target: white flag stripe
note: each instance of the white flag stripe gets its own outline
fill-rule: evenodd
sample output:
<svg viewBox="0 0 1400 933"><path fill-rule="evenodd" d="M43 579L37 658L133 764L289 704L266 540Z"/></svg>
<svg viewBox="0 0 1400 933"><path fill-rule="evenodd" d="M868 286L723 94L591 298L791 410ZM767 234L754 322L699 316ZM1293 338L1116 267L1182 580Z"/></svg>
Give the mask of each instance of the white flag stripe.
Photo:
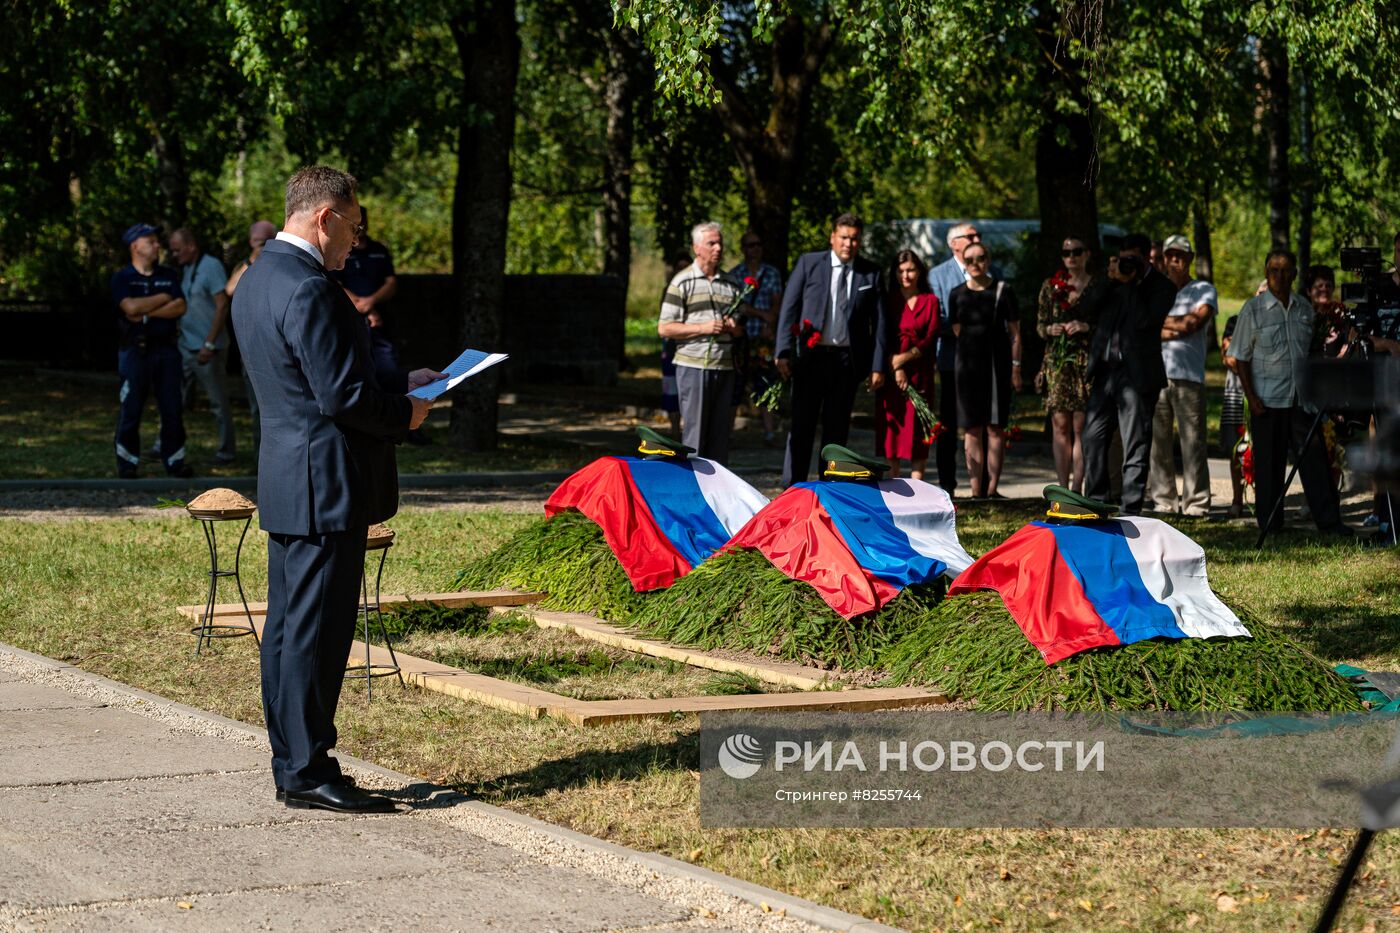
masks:
<svg viewBox="0 0 1400 933"><path fill-rule="evenodd" d="M1138 565L1143 582L1149 594L1172 611L1178 626L1188 637L1249 636L1249 632L1234 613L1212 592L1207 579L1204 549L1186 535L1161 520L1138 517L1123 517L1115 520L1124 526L1129 547Z"/></svg>
<svg viewBox="0 0 1400 933"><path fill-rule="evenodd" d="M896 527L907 536L912 547L918 554L944 562L952 575L959 574L973 563L973 559L963 548L957 536L954 507L948 494L940 487L924 482L905 479L883 480L878 485Z"/></svg>
<svg viewBox="0 0 1400 933"><path fill-rule="evenodd" d="M690 462L702 495L731 538L759 511L770 501L756 489L719 463L703 458L692 458Z"/></svg>

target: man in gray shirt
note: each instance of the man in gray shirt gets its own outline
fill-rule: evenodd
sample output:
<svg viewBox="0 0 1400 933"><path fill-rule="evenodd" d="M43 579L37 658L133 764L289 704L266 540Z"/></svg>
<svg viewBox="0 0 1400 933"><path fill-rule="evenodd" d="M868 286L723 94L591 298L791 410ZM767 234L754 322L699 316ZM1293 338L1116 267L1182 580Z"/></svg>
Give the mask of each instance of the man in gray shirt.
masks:
<svg viewBox="0 0 1400 933"><path fill-rule="evenodd" d="M1190 273L1194 257L1189 240L1183 235L1173 235L1165 241L1163 248L1166 275L1177 289L1175 301L1163 324L1161 349L1168 385L1159 395L1154 414L1150 463L1149 496L1156 511L1175 513L1179 508L1173 456L1173 419L1181 441L1183 482L1179 511L1190 517L1208 516L1211 498L1207 457L1205 379L1207 329L1218 309L1216 288L1204 280L1192 280Z"/></svg>
<svg viewBox="0 0 1400 933"><path fill-rule="evenodd" d="M739 287L719 273L724 244L720 225L711 221L692 228L693 263L673 277L664 296L658 323L658 336L676 340L675 366L684 444L696 450L699 456L727 464L733 422L731 408L735 381L734 338L743 333L743 325L724 314L739 293Z"/></svg>
<svg viewBox="0 0 1400 933"><path fill-rule="evenodd" d="M1312 342L1315 313L1309 301L1292 290L1297 274L1296 259L1290 251L1275 249L1268 254L1265 270L1268 289L1248 300L1242 308L1230 348L1248 404L1256 486L1256 520L1264 530L1283 492L1286 458L1300 448L1315 414L1304 409L1298 391L1300 376ZM1325 534L1352 535L1354 531L1341 522L1338 491L1332 480L1320 431L1315 433L1298 460L1305 496L1318 529ZM1282 526L1282 510L1272 530Z"/></svg>
<svg viewBox="0 0 1400 933"><path fill-rule="evenodd" d="M231 300L225 292L227 276L222 264L215 258L201 252L196 237L188 228L179 228L170 235L170 250L182 268L182 287L189 307L180 322L179 347L183 366L185 403L187 408L193 397L193 387L196 382L209 400L211 411L218 426L219 442L215 457L221 464L235 460L236 442L232 411L228 399L226 372L229 339L226 326Z"/></svg>

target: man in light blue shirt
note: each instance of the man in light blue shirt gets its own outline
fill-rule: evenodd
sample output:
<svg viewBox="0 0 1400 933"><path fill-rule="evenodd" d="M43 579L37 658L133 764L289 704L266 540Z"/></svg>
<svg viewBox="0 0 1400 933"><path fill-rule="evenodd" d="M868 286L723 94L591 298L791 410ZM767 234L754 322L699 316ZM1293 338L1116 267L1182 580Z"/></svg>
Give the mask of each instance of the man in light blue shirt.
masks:
<svg viewBox="0 0 1400 933"><path fill-rule="evenodd" d="M197 383L208 399L211 411L218 426L219 443L214 457L222 464L235 460L236 440L232 411L228 398L226 371L229 340L226 327L231 299L225 292L227 276L222 264L215 258L201 252L196 237L188 228L180 228L170 235L170 250L182 268L182 287L189 307L181 320L179 346L183 367L185 407L193 400L193 387Z"/></svg>
<svg viewBox="0 0 1400 933"><path fill-rule="evenodd" d="M956 487L957 455L958 448L956 395L954 374L957 342L949 323L949 294L967 281L962 256L968 247L981 241L980 233L973 223L959 223L949 228L945 240L952 253L949 259L932 268L928 275L929 285L938 302L940 335L937 353L937 364L939 372L938 420L949 429L935 440L935 455L939 478L938 483L951 497Z"/></svg>
<svg viewBox="0 0 1400 933"><path fill-rule="evenodd" d="M1213 284L1190 276L1194 255L1188 238L1180 234L1167 237L1163 249L1166 274L1177 290L1175 301L1163 324L1161 350L1168 383L1158 397L1153 419L1148 499L1156 511L1204 517L1209 514L1211 495L1207 458L1205 373L1207 328L1213 320L1219 304ZM1183 480L1179 508L1173 456L1173 420L1181 444Z"/></svg>
<svg viewBox="0 0 1400 933"><path fill-rule="evenodd" d="M1267 528L1279 499L1284 495L1283 481L1287 457L1301 448L1313 418L1304 408L1298 390L1301 373L1312 343L1315 315L1309 300L1293 292L1297 261L1291 252L1275 248L1266 258L1267 289L1247 301L1241 310L1230 347L1249 408L1256 491L1256 519L1261 529ZM1298 460L1306 500L1319 530L1327 534L1350 535L1355 532L1341 522L1337 489L1331 482L1330 471L1320 431L1314 433ZM1282 526L1282 510L1278 510L1278 518L1271 531Z"/></svg>

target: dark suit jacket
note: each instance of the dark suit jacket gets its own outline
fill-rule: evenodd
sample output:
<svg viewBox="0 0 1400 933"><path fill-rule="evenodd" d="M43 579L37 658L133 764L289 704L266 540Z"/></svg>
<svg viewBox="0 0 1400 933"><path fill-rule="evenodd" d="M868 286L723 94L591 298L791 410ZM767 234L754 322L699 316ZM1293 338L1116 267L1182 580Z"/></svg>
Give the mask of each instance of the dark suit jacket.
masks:
<svg viewBox="0 0 1400 933"><path fill-rule="evenodd" d="M1103 358L1113 333L1121 325L1120 346L1123 366L1132 385L1141 393L1157 392L1168 386L1161 350L1161 331L1164 321L1174 302L1177 290L1170 279L1149 267L1145 276L1133 284L1114 282L1104 302L1092 343L1088 374L1091 379L1108 367Z"/></svg>
<svg viewBox="0 0 1400 933"><path fill-rule="evenodd" d="M318 534L349 530L385 520L397 510L398 492L394 444L406 436L413 406L406 397L382 393L374 377L369 330L341 288L307 252L285 241L270 240L240 281L232 303L232 313L246 371L259 404L261 424L258 499L261 528L273 534Z"/></svg>
<svg viewBox="0 0 1400 933"><path fill-rule="evenodd" d="M798 260L784 290L778 321L775 350L777 356L792 356L796 351L796 337L792 332L793 327L800 327L803 320L825 323L830 309L832 282L831 251L827 249L802 255ZM853 262L851 288L852 303L849 326L853 365L858 373L872 373L885 369L886 324L878 283L879 269L874 263L857 256Z"/></svg>

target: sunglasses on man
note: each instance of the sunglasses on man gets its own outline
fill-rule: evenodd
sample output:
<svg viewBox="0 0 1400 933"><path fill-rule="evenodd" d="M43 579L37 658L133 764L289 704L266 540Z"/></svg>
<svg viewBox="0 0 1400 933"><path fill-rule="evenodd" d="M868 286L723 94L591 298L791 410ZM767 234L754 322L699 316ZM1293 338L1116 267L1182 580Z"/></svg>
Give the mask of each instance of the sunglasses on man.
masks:
<svg viewBox="0 0 1400 933"><path fill-rule="evenodd" d="M1062 258L1079 257L1083 255L1087 252L1087 248L1083 247L1075 247L1077 248L1063 249L1061 251Z"/></svg>

